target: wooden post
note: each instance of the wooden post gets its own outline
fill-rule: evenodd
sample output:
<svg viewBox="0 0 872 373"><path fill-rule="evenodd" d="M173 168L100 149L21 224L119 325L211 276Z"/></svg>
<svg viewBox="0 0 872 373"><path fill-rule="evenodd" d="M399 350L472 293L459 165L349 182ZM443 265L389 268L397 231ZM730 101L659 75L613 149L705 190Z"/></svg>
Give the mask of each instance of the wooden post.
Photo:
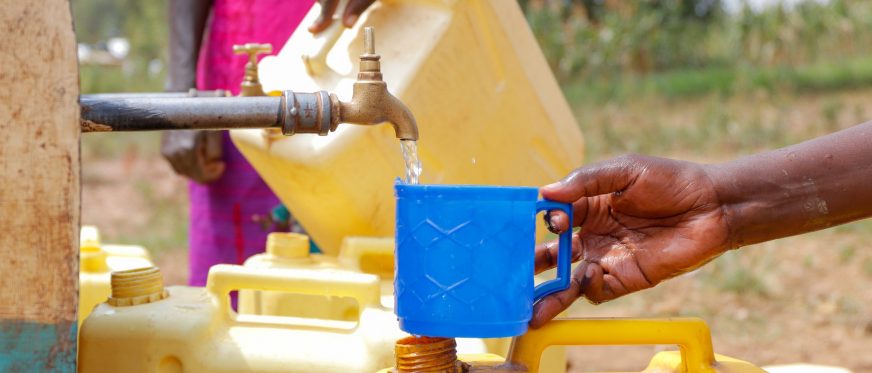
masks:
<svg viewBox="0 0 872 373"><path fill-rule="evenodd" d="M1 0L0 5L0 113L0 372L74 372L76 368L76 323L78 268L78 235L80 211L78 78L75 36L73 30L70 3L66 0Z"/></svg>

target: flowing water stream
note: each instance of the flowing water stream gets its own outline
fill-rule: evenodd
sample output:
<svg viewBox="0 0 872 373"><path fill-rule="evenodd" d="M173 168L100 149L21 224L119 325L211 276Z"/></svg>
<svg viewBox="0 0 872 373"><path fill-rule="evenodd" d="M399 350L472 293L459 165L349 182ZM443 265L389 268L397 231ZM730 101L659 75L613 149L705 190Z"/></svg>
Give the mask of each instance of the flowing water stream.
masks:
<svg viewBox="0 0 872 373"><path fill-rule="evenodd" d="M418 156L416 140L400 140L401 148L405 166L405 178L404 182L407 184L415 185L419 184L419 179L422 172L422 166Z"/></svg>

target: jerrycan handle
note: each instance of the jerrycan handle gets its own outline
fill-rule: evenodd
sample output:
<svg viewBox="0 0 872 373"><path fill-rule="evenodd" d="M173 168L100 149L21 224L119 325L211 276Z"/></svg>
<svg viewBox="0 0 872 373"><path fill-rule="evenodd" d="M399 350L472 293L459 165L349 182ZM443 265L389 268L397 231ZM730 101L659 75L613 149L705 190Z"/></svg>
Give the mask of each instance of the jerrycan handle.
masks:
<svg viewBox="0 0 872 373"><path fill-rule="evenodd" d="M716 371L713 366L715 361L709 328L703 320L698 318L640 319L619 319L558 319L550 321L538 329L531 329L525 334L514 339L506 362L525 366L531 372L538 372L541 354L548 346L559 345L569 346L576 345L642 345L675 344L680 346L683 372L700 372L707 373Z"/></svg>
<svg viewBox="0 0 872 373"><path fill-rule="evenodd" d="M559 245L557 259L557 274L555 279L547 281L534 288L534 303L539 301L544 297L550 294L564 290L569 287L571 266L572 264L571 256L572 250L572 229L568 229L559 235ZM536 205L536 212L558 209L567 214L569 222L573 222L572 205L568 203L563 203L546 200L539 200Z"/></svg>
<svg viewBox="0 0 872 373"><path fill-rule="evenodd" d="M376 306L380 304L380 288L377 276L338 270L276 269L267 268L261 269L253 269L235 265L220 264L211 267L208 276L206 288L221 309L228 315L232 315L233 311L230 306L229 293L234 290L253 290L278 291L299 294L349 297L355 299L362 308L369 306Z"/></svg>
<svg viewBox="0 0 872 373"><path fill-rule="evenodd" d="M333 15L333 21L327 29L314 36L314 41L311 49L302 55L302 59L310 76L317 76L323 74L328 68L326 60L328 54L345 30L342 20L341 14L343 14L348 4L348 0L340 0Z"/></svg>

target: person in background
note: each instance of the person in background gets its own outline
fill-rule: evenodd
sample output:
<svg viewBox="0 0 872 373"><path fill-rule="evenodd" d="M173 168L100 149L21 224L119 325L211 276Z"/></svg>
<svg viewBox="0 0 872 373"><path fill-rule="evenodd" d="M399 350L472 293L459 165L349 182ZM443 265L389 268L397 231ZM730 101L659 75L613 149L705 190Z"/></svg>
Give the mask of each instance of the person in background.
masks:
<svg viewBox="0 0 872 373"><path fill-rule="evenodd" d="M189 285L204 287L209 268L218 263L240 264L248 257L264 250L267 233L277 228L269 218L261 219L255 217L274 216L273 209L280 204L279 200L235 147L226 131L169 131L164 133L161 144L161 151L176 173L190 178ZM224 89L238 95L247 57L233 54L232 45L248 43L271 43L276 50L281 48L314 4L315 0L171 0L169 5L170 49L167 91L176 91ZM321 32L333 22L333 15L338 9L338 0L321 0L322 15L309 29L313 33ZM374 0L350 0L342 15L342 23L350 28Z"/></svg>
<svg viewBox="0 0 872 373"><path fill-rule="evenodd" d="M568 289L546 297L535 306L531 327L539 327L583 296L595 304L654 286L665 280L696 269L729 250L770 240L822 229L872 216L872 121L825 136L779 150L757 154L722 164L703 164L653 157L630 155L578 168L562 180L540 188L543 198L574 204L574 220L569 222L566 215L557 211L546 215L546 223L556 232L581 227L573 236L573 259L578 262ZM553 242L536 248L536 272L554 267L558 246Z"/></svg>

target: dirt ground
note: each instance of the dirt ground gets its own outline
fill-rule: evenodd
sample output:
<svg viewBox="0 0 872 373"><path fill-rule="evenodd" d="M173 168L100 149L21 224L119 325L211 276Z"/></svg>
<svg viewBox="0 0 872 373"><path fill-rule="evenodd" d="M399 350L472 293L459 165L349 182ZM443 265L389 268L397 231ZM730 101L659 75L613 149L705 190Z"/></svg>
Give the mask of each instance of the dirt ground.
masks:
<svg viewBox="0 0 872 373"><path fill-rule="evenodd" d="M711 328L716 352L762 365L801 362L843 366L858 372L872 372L872 245L872 221L865 221L802 236L757 245L727 254L699 270L643 292L596 307L580 300L569 310L572 317L655 317L696 316L705 319ZM872 108L872 91L838 93L824 98L812 96L759 100L751 97L714 104L709 101L685 103L647 103L576 109L587 140L589 160L605 158L628 150L703 161L719 161L859 123ZM187 182L175 175L157 153L158 135L88 135L83 138L83 223L99 225L105 242L142 244L151 250L170 284L182 284L186 282ZM570 348L568 362L572 371L641 369L661 346ZM714 131L679 130L696 126L723 125Z"/></svg>

